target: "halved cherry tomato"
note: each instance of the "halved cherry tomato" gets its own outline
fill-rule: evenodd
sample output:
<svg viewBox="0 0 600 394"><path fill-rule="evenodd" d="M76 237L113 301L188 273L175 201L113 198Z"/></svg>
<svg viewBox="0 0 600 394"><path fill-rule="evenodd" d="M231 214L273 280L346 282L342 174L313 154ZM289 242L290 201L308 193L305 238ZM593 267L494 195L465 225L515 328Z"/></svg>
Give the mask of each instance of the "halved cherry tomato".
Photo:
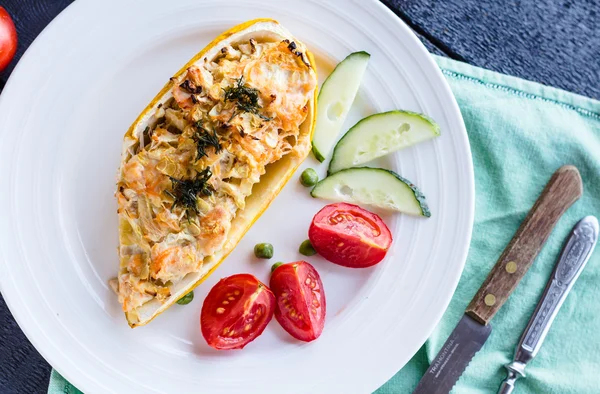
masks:
<svg viewBox="0 0 600 394"><path fill-rule="evenodd" d="M379 216L356 205L344 203L334 203L326 206L315 215L309 229L309 238L315 250L326 259L336 264L353 268L362 268L372 266L383 260L392 241L392 235L388 228Z"/></svg>
<svg viewBox="0 0 600 394"><path fill-rule="evenodd" d="M273 317L275 300L275 296L268 287L251 274L237 274L222 279L212 288L203 303L200 320L202 334L209 345L214 348L222 350L233 349L241 349L260 335Z"/></svg>
<svg viewBox="0 0 600 394"><path fill-rule="evenodd" d="M17 49L17 35L15 26L9 14L4 8L0 6L0 71L4 70L13 58Z"/></svg>
<svg viewBox="0 0 600 394"><path fill-rule="evenodd" d="M276 297L277 302L275 312L275 318L287 332L295 338L307 342L317 339L323 331L326 313L326 300L323 285L319 275L313 266L305 261L299 261L281 265L273 271L270 281L270 286Z"/></svg>

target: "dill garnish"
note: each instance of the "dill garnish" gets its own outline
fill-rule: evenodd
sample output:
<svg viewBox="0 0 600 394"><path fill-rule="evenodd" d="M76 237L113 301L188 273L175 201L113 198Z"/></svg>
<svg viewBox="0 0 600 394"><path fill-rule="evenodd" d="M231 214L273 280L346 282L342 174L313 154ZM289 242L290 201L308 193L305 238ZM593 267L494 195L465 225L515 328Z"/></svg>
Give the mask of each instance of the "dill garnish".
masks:
<svg viewBox="0 0 600 394"><path fill-rule="evenodd" d="M181 180L171 177L170 177L172 184L172 191L165 191L165 193L175 199L171 208L172 209L179 204L185 211L189 221L189 214L190 210L197 214L198 214L197 201L199 195L206 196L211 195L214 191L213 187L208 182L212 175L210 168L206 168L197 175L195 179L185 180Z"/></svg>
<svg viewBox="0 0 600 394"><path fill-rule="evenodd" d="M197 147L197 158L199 159L203 157L208 155L206 152L206 148L212 147L215 149L215 153L219 153L222 149L218 136L214 130L209 130L203 126L202 120L195 123L197 130L194 137Z"/></svg>
<svg viewBox="0 0 600 394"><path fill-rule="evenodd" d="M195 86L189 81L191 80L186 79L185 81L178 86L192 94L199 94L203 91L201 86Z"/></svg>
<svg viewBox="0 0 600 394"><path fill-rule="evenodd" d="M236 106L239 111L255 114L264 120L272 120L272 119L258 112L261 108L258 102L258 98L259 90L245 85L243 77L241 77L236 80L236 84L232 87L224 88L225 94L224 98L225 102L235 102ZM234 112L231 118L235 117L238 113Z"/></svg>
<svg viewBox="0 0 600 394"><path fill-rule="evenodd" d="M256 137L253 135L246 133L243 128L240 128L239 131L240 136L243 138L245 138L247 136L254 140L260 140L260 138Z"/></svg>

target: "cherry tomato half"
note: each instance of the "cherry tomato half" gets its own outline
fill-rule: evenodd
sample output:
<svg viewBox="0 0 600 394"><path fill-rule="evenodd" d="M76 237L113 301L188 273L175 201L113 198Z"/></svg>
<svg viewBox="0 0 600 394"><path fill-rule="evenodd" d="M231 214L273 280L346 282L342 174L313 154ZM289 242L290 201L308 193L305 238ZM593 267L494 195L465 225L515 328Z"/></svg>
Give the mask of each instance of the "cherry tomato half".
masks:
<svg viewBox="0 0 600 394"><path fill-rule="evenodd" d="M214 348L222 350L233 349L241 349L260 335L273 317L275 302L275 297L272 291L255 277L249 274L237 274L222 279L212 288L204 301L201 313L200 322L202 334L209 345Z"/></svg>
<svg viewBox="0 0 600 394"><path fill-rule="evenodd" d="M358 206L345 203L334 203L326 206L315 215L309 229L309 238L315 250L326 259L336 264L353 268L362 268L372 266L383 260L392 241L392 235L388 228L379 216Z"/></svg>
<svg viewBox="0 0 600 394"><path fill-rule="evenodd" d="M15 26L8 12L2 7L0 7L0 71L4 70L12 60L17 50L17 35Z"/></svg>
<svg viewBox="0 0 600 394"><path fill-rule="evenodd" d="M307 342L317 339L321 334L324 327L326 311L326 300L323 285L319 275L313 266L305 261L300 261L281 265L273 271L270 281L270 286L276 297L275 318L286 331L295 338Z"/></svg>

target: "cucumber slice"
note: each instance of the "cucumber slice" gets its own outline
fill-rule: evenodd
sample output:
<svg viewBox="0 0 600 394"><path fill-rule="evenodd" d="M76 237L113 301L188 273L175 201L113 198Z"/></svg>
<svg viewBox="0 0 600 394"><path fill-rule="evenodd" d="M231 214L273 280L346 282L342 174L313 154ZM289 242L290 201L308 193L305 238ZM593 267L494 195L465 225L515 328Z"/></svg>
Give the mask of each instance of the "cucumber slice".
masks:
<svg viewBox="0 0 600 394"><path fill-rule="evenodd" d="M396 110L372 115L363 119L354 125L339 141L335 147L328 171L331 174L343 169L360 165L393 152L436 137L440 135L439 126L432 120L424 115L407 111Z"/></svg>
<svg viewBox="0 0 600 394"><path fill-rule="evenodd" d="M312 143L314 156L321 162L325 161L326 156L330 153L334 145L356 95L370 56L367 52L355 52L346 57L343 61L339 63L323 84L317 100L317 114L316 125Z"/></svg>
<svg viewBox="0 0 600 394"><path fill-rule="evenodd" d="M413 215L427 217L431 216L425 197L414 184L392 171L380 168L361 167L342 170L331 175L318 183L310 193L314 197L329 200L369 205L388 210L397 211Z"/></svg>

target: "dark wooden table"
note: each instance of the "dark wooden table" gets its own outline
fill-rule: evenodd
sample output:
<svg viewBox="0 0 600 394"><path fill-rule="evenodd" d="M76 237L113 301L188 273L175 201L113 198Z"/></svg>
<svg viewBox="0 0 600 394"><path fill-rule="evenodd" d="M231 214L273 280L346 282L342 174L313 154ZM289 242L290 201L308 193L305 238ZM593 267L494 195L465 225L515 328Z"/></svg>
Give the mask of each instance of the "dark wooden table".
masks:
<svg viewBox="0 0 600 394"><path fill-rule="evenodd" d="M381 0L418 34L430 52L479 66L557 87L600 100L600 0ZM0 295L0 394L46 393L50 367L31 345L17 325ZM0 74L0 90L4 85L15 63L43 28L73 0L3 0L0 4L5 7L14 18L19 36L19 45L17 57L11 66Z"/></svg>

